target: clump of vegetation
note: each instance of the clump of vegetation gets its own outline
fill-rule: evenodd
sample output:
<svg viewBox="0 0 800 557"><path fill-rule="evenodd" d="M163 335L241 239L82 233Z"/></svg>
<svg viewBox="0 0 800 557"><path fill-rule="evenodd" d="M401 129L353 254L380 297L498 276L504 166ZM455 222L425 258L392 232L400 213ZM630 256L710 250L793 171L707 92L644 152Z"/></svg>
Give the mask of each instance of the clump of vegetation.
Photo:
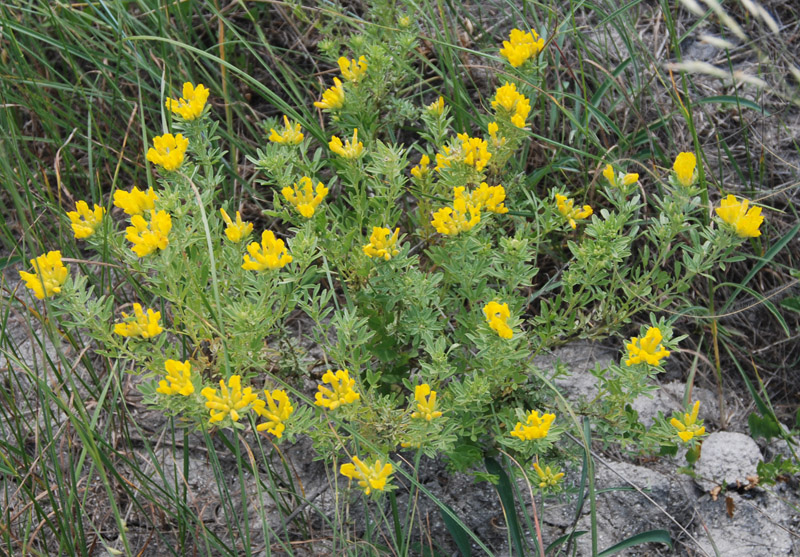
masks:
<svg viewBox="0 0 800 557"><path fill-rule="evenodd" d="M408 502L429 495L416 478L423 457L442 459L450 469L496 483L512 503L508 474L529 483L534 514L537 500L564 496L591 471L592 440L638 456L685 453L690 474L706 433L699 402L686 395L684 411L642 425L631 404L658 389L656 378L689 338L686 323L701 326L711 318L716 371L721 369L714 278L734 267L775 259L792 237L773 238L773 213L756 196L717 194L697 135L668 145L622 133L622 124L597 109L607 91L625 95L610 76L597 83L594 96L572 94L553 78L563 72L564 35L555 25L522 25L480 50L429 42L427 21L412 23L407 6L379 3L369 9L367 23L353 31L341 15L325 19L328 35L308 62L339 69L320 89L281 63L284 94L269 93L271 118L238 114L248 131L236 131L230 74L255 88L255 79L224 54L186 47L197 59L179 72L202 77L204 64L218 64L220 73L183 83L177 99L142 85L128 125L139 118L148 143L137 156L126 150L128 134L103 141L104 152L119 153L111 191L94 183L68 202L48 195L37 226L72 229L52 243L30 235L26 249L36 255L19 275L30 295L17 290L13 305L27 309L47 336L79 347L88 378L60 368L56 386L28 370L47 420L63 413L84 447L71 463L98 473L111 506L118 538L86 532L91 523L70 476L57 468L62 458L49 446L36 477L18 475L16 462L30 462L22 444L10 440L9 474L32 501L54 473L57 488L45 488L58 525L38 503L21 512L52 532L53 539L4 532L6 547L69 552L96 542L115 552L135 553L119 494L139 510L155 504L165 519L177 524L178 551L241 552L256 530L288 552L295 531L275 532L262 508L255 529L245 501L268 495L291 520L309 503L283 453L287 445L308 438L337 492L337 513L327 520L332 550L356 550L343 507L359 500L362 539L406 555L417 541L413 505L398 506L398 492L409 492ZM205 525L176 474L156 485L132 453L130 430L121 449L109 437L117 420L138 431L123 402L134 387L145 406L164 418L162 432L175 442L201 435L218 476L227 532L220 536ZM599 394L578 412L535 358L577 339L606 342L618 348L618 361L595 369ZM459 56L480 54L492 69L474 89L447 75L461 74ZM753 387L770 435L791 437ZM460 548L465 531L463 522L435 497ZM233 459L239 487L231 488L221 471L223 454ZM12 409L2 419L20 436L26 427ZM132 32L121 42L168 44ZM614 133L619 143L608 150L597 132ZM147 18L119 8L135 29ZM117 177L145 175L143 188ZM709 289L711 298L699 308L696 293ZM20 223L32 212L15 200ZM183 481L189 470L189 448L183 448ZM265 6L241 12L253 22ZM423 52L434 47L443 71ZM229 20L214 9L223 35ZM255 478L256 493L248 492L246 476ZM679 112L691 124L690 110L682 103ZM534 515L540 555L545 547ZM182 5L174 17L191 19ZM297 6L299 22L309 16Z"/></svg>

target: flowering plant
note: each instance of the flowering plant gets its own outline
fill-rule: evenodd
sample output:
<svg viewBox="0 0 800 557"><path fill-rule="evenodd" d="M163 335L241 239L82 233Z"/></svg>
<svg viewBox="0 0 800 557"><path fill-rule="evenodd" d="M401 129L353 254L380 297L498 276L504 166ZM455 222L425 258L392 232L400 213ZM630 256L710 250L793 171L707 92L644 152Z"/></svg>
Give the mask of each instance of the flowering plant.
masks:
<svg viewBox="0 0 800 557"><path fill-rule="evenodd" d="M728 194L713 211L699 196L703 180L696 155L686 152L651 174L617 171L634 165L597 152L583 181L574 165L563 165L565 185L547 177L548 167L533 177L523 172L543 103L536 76L546 69L546 38L515 28L499 50L505 69L471 123L454 115L443 91L428 91L414 102L392 97L407 84L396 52L415 43L402 33L391 46L375 40L340 57L331 44L321 45L338 75L311 100L323 125L290 111L266 122L261 146L247 158L254 172L243 200L220 199L225 163L210 98L214 88L185 83L180 99L166 99L173 128L153 138L144 158L152 164L151 187L117 189L108 201L115 211L81 200L66 215L75 238L85 240L98 262L129 274L135 289L93 289L75 267L66 267L58 250L31 259L32 269L19 273L27 288L65 324L87 332L104 356L134 377L146 404L175 419L179 426L211 436L232 431L244 445L255 439L277 445L307 435L318 455L367 496L392 495L395 479L404 473L402 453L446 457L449 467L479 474L484 457L502 452L523 462L519 472L544 491L556 491L575 471L563 458L563 438L586 433L537 357L575 339L605 339L619 349L620 361L596 370L597 400L582 401L602 440L644 451L683 443L698 447L704 434L696 403L691 411L648 428L639 422L631 402L655 389L654 377L673 361L683 338L672 330L694 280L739 259L736 252L748 238L759 238L766 217L748 200ZM309 342L320 355L310 358Z"/></svg>

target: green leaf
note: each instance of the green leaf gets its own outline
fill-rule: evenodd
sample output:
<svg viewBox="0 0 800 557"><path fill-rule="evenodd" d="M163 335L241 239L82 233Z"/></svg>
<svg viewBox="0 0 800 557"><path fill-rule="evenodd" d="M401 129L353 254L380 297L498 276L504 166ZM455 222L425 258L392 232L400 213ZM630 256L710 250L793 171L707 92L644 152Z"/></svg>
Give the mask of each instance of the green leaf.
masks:
<svg viewBox="0 0 800 557"><path fill-rule="evenodd" d="M701 449L699 444L697 444L687 450L687 452L685 456L686 460L690 465L694 465L700 457Z"/></svg>
<svg viewBox="0 0 800 557"><path fill-rule="evenodd" d="M662 456L674 456L677 454L678 448L674 443L670 445L661 445L659 455Z"/></svg>
<svg viewBox="0 0 800 557"><path fill-rule="evenodd" d="M485 457L485 464L487 471L499 478L496 488L500 497L510 535L516 549L518 555L525 556L524 546L517 516L513 492L510 480L507 474L497 461L490 457Z"/></svg>
<svg viewBox="0 0 800 557"><path fill-rule="evenodd" d="M712 96L703 98L695 101L695 104L712 104L716 103L723 104L730 104L750 108L762 113L766 116L771 115L768 111L753 101L735 96L725 95L721 95L719 96Z"/></svg>
<svg viewBox="0 0 800 557"><path fill-rule="evenodd" d="M545 554L548 554L570 540L570 539L577 538L589 532L587 531L575 531L560 537L550 544L549 544L545 550Z"/></svg>
<svg viewBox="0 0 800 557"><path fill-rule="evenodd" d="M607 557L615 554L625 549L638 545L648 543L662 543L672 548L672 543L670 533L665 530L653 530L637 534L599 553L597 557Z"/></svg>
<svg viewBox="0 0 800 557"><path fill-rule="evenodd" d="M774 437L781 437L781 431L780 424L770 415L763 417L754 412L748 416L748 424L752 437L762 437L768 440Z"/></svg>
<svg viewBox="0 0 800 557"><path fill-rule="evenodd" d="M441 506L440 511L441 515L447 529L453 538L458 548L461 555L467 557L471 557L471 548L470 537L464 528L459 523L455 521L451 515L456 515L452 508L440 501ZM449 512L445 512L445 508L446 506Z"/></svg>
<svg viewBox="0 0 800 557"><path fill-rule="evenodd" d="M800 297L789 297L791 298L786 298L780 301L779 304L781 307L798 312L800 312Z"/></svg>

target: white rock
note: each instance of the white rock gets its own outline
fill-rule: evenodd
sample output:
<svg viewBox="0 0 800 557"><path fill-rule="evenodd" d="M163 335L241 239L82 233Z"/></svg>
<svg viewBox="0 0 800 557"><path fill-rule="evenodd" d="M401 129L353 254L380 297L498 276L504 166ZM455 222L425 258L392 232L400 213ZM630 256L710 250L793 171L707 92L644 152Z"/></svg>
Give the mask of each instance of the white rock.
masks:
<svg viewBox="0 0 800 557"><path fill-rule="evenodd" d="M702 446L701 456L695 467L698 483L705 491L709 491L716 486L740 485L744 486L749 483L748 476L756 476L757 464L762 458L761 451L753 439L744 434L729 432L715 432L708 436Z"/></svg>

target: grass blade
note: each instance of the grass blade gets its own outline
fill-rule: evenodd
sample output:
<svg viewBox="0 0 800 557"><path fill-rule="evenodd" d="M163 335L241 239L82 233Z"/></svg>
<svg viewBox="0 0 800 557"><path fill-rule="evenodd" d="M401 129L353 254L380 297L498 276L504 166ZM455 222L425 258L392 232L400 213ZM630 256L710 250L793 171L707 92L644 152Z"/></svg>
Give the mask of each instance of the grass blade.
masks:
<svg viewBox="0 0 800 557"><path fill-rule="evenodd" d="M673 547L670 533L666 530L651 530L637 534L599 553L597 557L607 557L618 553L624 550L634 546L646 543L661 543L665 544L671 548Z"/></svg>

